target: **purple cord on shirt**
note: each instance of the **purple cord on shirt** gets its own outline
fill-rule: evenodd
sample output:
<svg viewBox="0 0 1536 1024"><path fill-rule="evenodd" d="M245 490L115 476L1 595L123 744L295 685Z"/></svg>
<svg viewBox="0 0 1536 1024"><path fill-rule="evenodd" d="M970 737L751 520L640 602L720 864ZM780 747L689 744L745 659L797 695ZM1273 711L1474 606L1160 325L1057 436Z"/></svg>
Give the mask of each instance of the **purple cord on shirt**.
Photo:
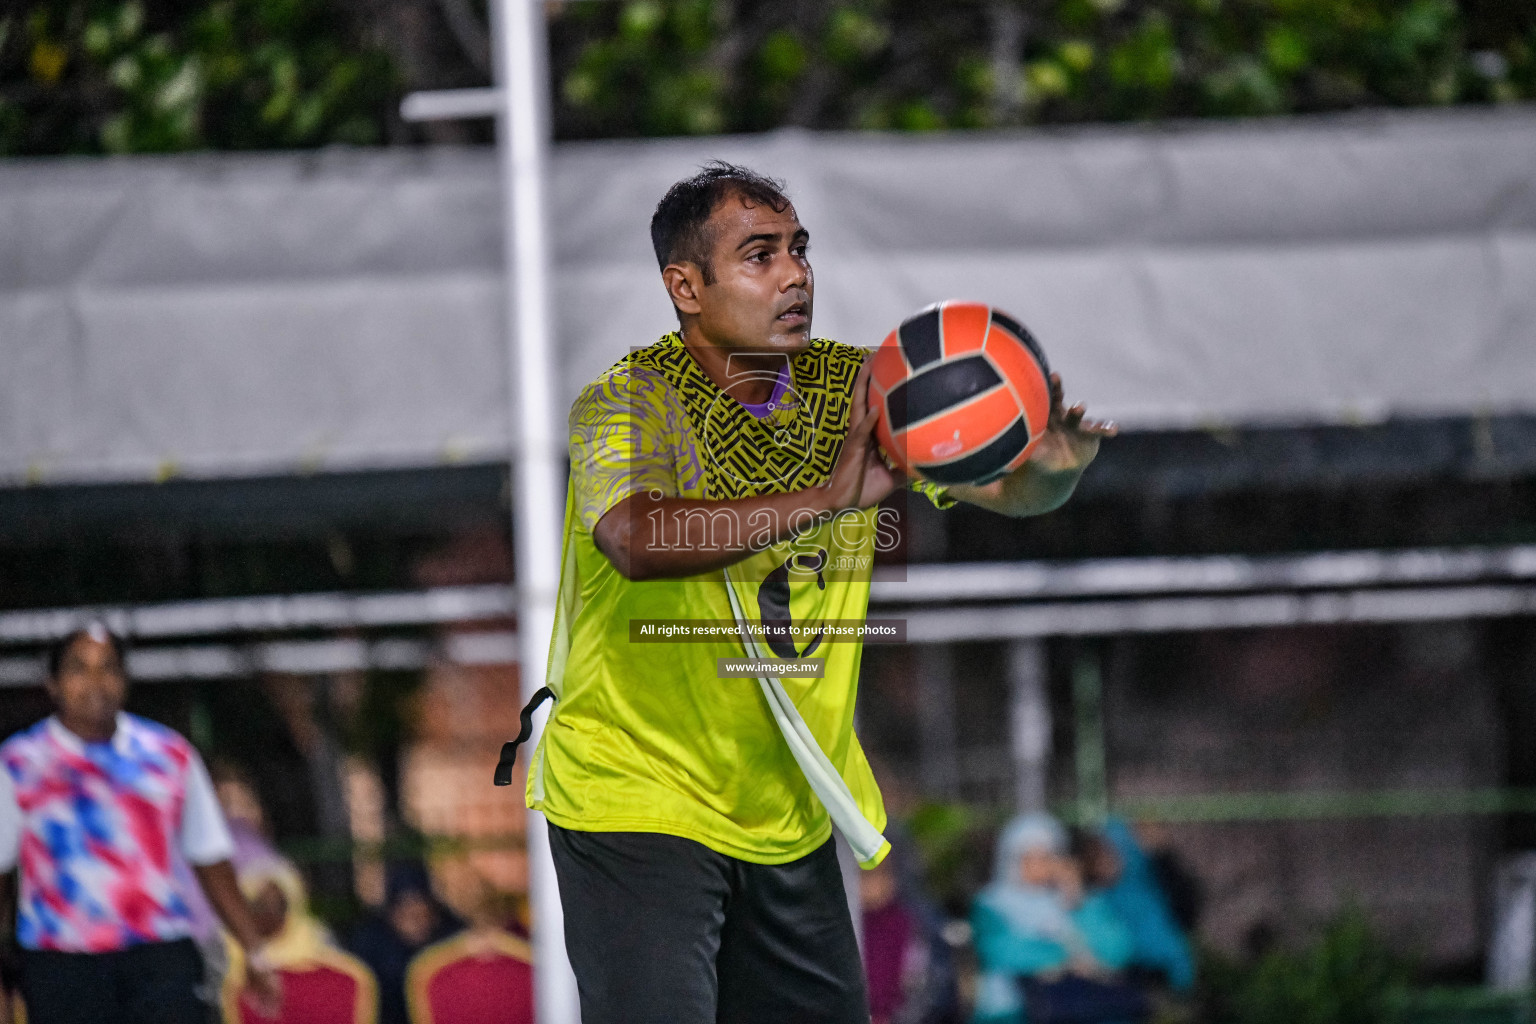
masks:
<svg viewBox="0 0 1536 1024"><path fill-rule="evenodd" d="M780 401L790 385L790 367L787 360L779 373L772 393L765 403L755 403L739 402L754 418L761 419L765 418L778 409Z"/></svg>

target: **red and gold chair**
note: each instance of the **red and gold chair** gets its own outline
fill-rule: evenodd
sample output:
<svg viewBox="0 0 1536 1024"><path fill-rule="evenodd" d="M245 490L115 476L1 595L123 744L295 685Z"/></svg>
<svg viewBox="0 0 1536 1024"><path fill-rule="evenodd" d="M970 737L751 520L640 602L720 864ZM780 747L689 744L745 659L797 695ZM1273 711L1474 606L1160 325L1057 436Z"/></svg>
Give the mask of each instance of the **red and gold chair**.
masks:
<svg viewBox="0 0 1536 1024"><path fill-rule="evenodd" d="M407 972L406 989L411 1024L534 1024L532 957L527 943L499 929L476 928L424 949L412 962Z"/></svg>
<svg viewBox="0 0 1536 1024"><path fill-rule="evenodd" d="M276 1017L264 1015L243 989L243 971L231 971L232 980L226 983L224 994L224 1015L226 1024L376 1024L378 1012L377 981L363 962L341 951L326 949L301 962L281 965L277 972L280 979L282 998Z"/></svg>

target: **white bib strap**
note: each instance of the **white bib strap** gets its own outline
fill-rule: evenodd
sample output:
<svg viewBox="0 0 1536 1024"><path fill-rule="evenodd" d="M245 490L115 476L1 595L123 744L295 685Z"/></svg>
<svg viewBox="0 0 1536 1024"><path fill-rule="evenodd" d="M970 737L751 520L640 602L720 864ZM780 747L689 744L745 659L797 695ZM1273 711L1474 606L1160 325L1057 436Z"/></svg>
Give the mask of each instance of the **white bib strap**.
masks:
<svg viewBox="0 0 1536 1024"><path fill-rule="evenodd" d="M835 827L840 831L861 864L873 864L889 847L882 833L864 816L846 783L822 750L779 680L774 677L759 675L757 679L785 741L813 791L827 809ZM727 571L724 575L732 607L748 656L755 660L764 660L750 631L738 596Z"/></svg>

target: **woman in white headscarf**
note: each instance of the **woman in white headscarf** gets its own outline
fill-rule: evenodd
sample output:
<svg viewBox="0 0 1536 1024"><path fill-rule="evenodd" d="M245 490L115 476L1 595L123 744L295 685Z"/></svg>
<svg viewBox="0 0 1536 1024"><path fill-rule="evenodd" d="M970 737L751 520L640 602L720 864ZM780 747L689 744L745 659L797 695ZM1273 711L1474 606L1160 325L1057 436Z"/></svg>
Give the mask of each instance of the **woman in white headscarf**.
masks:
<svg viewBox="0 0 1536 1024"><path fill-rule="evenodd" d="M1100 894L1084 894L1080 869L1068 853L1068 836L1058 821L1048 814L1037 813L1014 818L999 838L993 881L977 895L972 911L975 946L982 971L977 993L975 1024L1018 1024L1026 1019L1025 991L1032 981L1040 998L1069 998L1078 1006L1084 998L1094 1001L1108 994L1108 1008L1122 1020L1136 1018L1136 1006L1118 999L1121 994L1111 982L1132 953L1131 935ZM1028 1016L1041 1023L1051 1015L1039 1007Z"/></svg>

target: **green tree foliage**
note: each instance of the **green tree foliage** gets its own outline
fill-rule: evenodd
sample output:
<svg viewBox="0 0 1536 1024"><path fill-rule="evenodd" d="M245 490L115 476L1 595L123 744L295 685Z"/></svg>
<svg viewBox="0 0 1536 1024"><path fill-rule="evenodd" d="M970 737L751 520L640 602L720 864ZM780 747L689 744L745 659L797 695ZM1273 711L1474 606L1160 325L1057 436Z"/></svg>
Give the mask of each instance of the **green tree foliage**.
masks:
<svg viewBox="0 0 1536 1024"><path fill-rule="evenodd" d="M338 142L365 144L380 142L386 114L399 90L390 60L352 37L339 11L325 0L214 0L208 3L142 2L138 0L42 0L21 13L0 14L0 155L105 152L159 152L196 149L292 148Z"/></svg>
<svg viewBox="0 0 1536 1024"><path fill-rule="evenodd" d="M760 131L785 126L912 131L1091 121L1263 115L1370 107L1492 103L1536 99L1536 4L1486 0L661 0L566 0L549 6L555 131L562 139ZM23 9L1 6L0 44L0 154L284 148L405 138L392 112L405 89L482 83L486 74L484 0L34 0ZM417 130L416 138L480 139L482 128Z"/></svg>
<svg viewBox="0 0 1536 1024"><path fill-rule="evenodd" d="M1502 102L1536 98L1536 6L1477 0L1057 0L1048 3L880 0L820 3L749 0L630 0L621 4L569 4L556 18L557 124L563 135L582 137L751 131L783 126L925 130L1040 123L1293 113L1369 107Z"/></svg>

